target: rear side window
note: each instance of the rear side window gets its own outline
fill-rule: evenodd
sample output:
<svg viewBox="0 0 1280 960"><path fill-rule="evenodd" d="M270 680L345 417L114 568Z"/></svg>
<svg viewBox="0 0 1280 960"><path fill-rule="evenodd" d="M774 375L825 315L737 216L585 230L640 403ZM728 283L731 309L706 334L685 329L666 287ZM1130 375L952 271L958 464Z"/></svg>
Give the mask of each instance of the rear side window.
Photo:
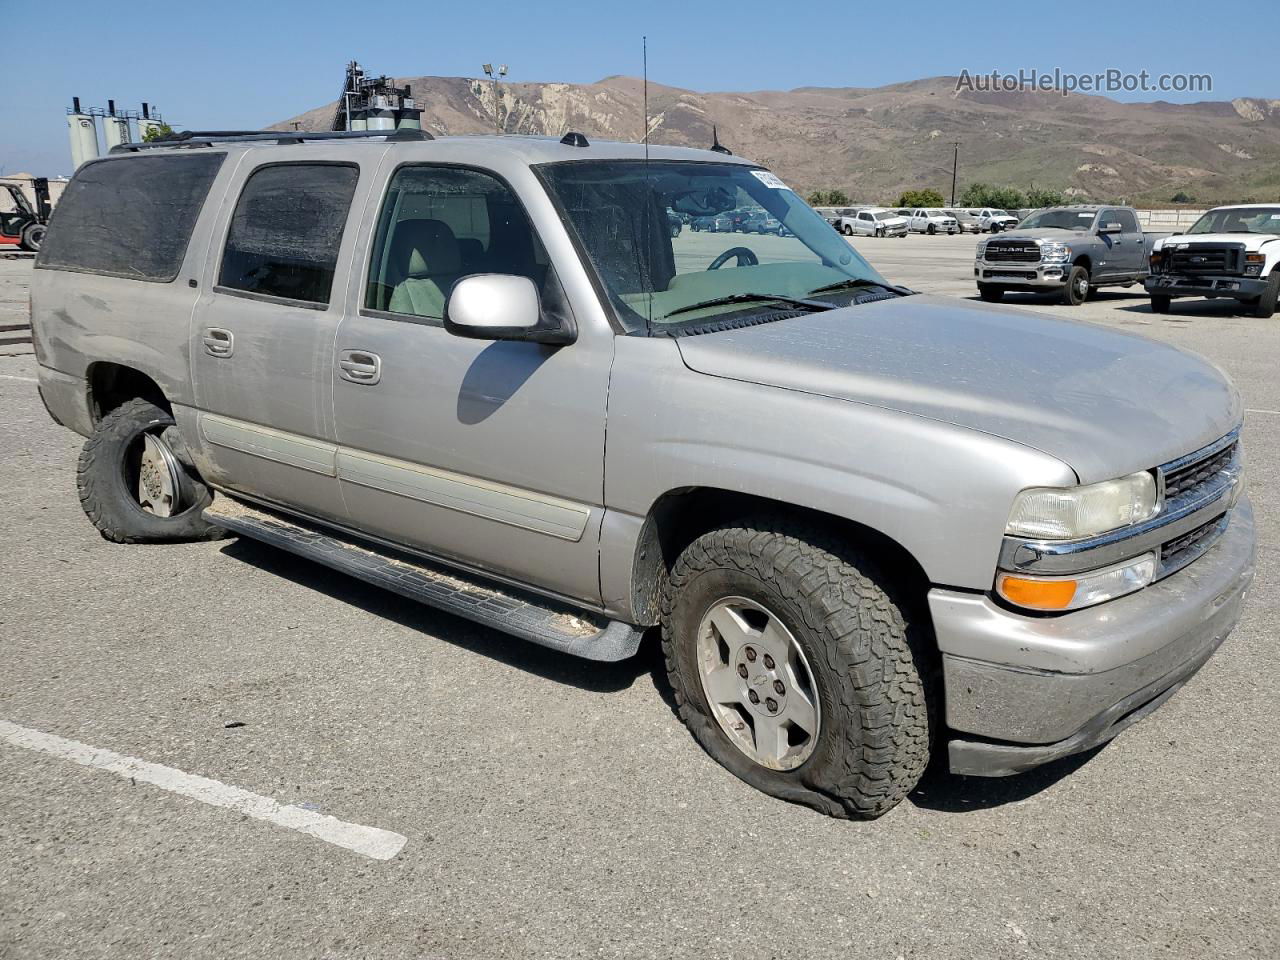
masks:
<svg viewBox="0 0 1280 960"><path fill-rule="evenodd" d="M177 276L185 256L191 233L225 154L204 152L197 154L130 157L93 161L81 167L61 198L50 221L50 227L37 258L36 268L67 270L155 282L170 282Z"/></svg>
<svg viewBox="0 0 1280 960"><path fill-rule="evenodd" d="M248 178L231 220L219 276L219 287L311 304L328 305L340 246L359 173L354 165L317 163L286 163L261 167Z"/></svg>

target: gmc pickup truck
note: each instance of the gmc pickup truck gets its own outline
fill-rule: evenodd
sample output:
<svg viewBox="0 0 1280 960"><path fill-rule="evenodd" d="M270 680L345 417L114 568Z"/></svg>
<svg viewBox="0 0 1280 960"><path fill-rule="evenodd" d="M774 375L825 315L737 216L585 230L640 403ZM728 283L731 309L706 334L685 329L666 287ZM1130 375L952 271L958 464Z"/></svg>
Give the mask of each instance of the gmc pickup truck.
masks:
<svg viewBox="0 0 1280 960"><path fill-rule="evenodd" d="M1144 234L1132 207L1079 205L1044 209L1033 213L1013 231L978 244L974 273L980 297L987 302L999 302L1007 291L1059 292L1063 303L1074 306L1084 303L1092 291L1104 285L1130 286L1143 281L1147 273L1149 255L1158 234Z"/></svg>
<svg viewBox="0 0 1280 960"><path fill-rule="evenodd" d="M1271 318L1275 312L1280 291L1280 205L1241 205L1215 208L1204 215L1186 233L1166 237L1156 244L1150 256L1150 275L1145 282L1153 311L1168 314L1172 298L1183 297L1232 298L1249 307L1256 318Z"/></svg>
<svg viewBox="0 0 1280 960"><path fill-rule="evenodd" d="M1237 622L1254 570L1254 520L1243 481L1242 398L1221 371L1197 356L1125 332L969 301L917 294L884 278L775 174L737 156L673 147L521 137L440 137L407 130L388 134L213 134L125 147L80 167L55 213L34 270L32 323L41 395L54 419L86 437L75 479L87 518L107 540L124 544L243 535L526 641L599 662L631 657L653 627L680 715L699 744L730 772L767 793L841 817L878 817L908 795L935 754L961 774L1003 776L1104 743L1165 702L1215 651ZM778 234L673 233L666 213L715 218L737 209L782 223ZM183 552L170 551L150 590L167 590ZM225 630L253 629L250 611L226 614ZM453 748L436 743L423 756L438 764ZM491 705L473 703L477 726Z"/></svg>

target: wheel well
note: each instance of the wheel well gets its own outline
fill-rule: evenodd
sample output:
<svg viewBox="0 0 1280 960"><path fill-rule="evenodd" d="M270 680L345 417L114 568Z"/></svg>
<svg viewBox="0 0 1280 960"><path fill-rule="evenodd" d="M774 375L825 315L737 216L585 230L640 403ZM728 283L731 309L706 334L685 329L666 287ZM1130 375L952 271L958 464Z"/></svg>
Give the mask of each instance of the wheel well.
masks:
<svg viewBox="0 0 1280 960"><path fill-rule="evenodd" d="M89 407L95 424L117 407L134 398L143 398L155 403L167 412L172 413L171 406L158 384L146 374L133 368L109 362L98 362L91 365L87 375L89 395Z"/></svg>
<svg viewBox="0 0 1280 960"><path fill-rule="evenodd" d="M1090 256L1081 254L1073 262L1073 266L1082 266L1092 274L1091 261Z"/></svg>
<svg viewBox="0 0 1280 960"><path fill-rule="evenodd" d="M928 577L914 557L895 540L872 528L843 517L763 497L715 488L698 487L673 490L663 495L651 508L638 546L633 579L633 601L635 613L647 622L656 622L657 593L663 578L683 549L707 531L734 521L767 515L815 525L850 543L867 548L907 595L922 602L930 584Z"/></svg>

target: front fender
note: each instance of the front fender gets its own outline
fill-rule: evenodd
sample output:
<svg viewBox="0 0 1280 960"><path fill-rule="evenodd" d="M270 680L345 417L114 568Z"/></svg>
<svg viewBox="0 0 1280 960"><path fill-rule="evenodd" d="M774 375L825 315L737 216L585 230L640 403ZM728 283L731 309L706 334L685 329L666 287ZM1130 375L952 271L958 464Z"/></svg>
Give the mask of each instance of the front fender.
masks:
<svg viewBox="0 0 1280 960"><path fill-rule="evenodd" d="M645 516L664 494L675 489L706 487L732 491L825 513L867 526L898 543L918 562L932 583L977 590L990 589L1009 510L1017 492L1029 486L1074 484L1077 476L1066 464L1040 451L956 425L864 404L697 373L684 366L671 339L619 337L610 392L605 476L606 528L602 536L602 579L616 581L628 570ZM615 584L603 584L606 598L620 596Z"/></svg>

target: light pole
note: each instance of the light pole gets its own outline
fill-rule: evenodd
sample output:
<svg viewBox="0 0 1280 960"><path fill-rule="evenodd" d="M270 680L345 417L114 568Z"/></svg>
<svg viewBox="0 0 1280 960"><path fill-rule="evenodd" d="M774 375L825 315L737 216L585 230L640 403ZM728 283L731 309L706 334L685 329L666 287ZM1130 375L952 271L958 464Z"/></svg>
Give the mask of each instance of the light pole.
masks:
<svg viewBox="0 0 1280 960"><path fill-rule="evenodd" d="M955 207L956 199L957 172L958 170L958 149L961 144L960 142L954 142L953 169L953 174L951 194L951 206Z"/></svg>
<svg viewBox="0 0 1280 960"><path fill-rule="evenodd" d="M506 64L499 65L496 72L492 63L484 63L483 67L484 73L490 78L494 104L494 111L495 133L501 134L503 131L500 116L498 93L499 78L507 76L508 68Z"/></svg>

